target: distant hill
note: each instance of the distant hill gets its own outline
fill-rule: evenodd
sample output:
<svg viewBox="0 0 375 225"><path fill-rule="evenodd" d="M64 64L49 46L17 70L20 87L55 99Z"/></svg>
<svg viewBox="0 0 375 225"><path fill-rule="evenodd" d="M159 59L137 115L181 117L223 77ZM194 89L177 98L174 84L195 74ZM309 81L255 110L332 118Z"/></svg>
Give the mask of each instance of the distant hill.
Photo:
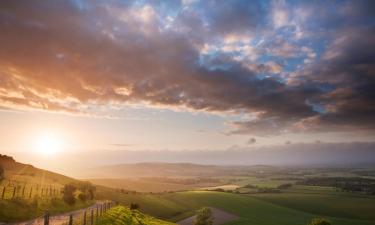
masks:
<svg viewBox="0 0 375 225"><path fill-rule="evenodd" d="M207 177L229 175L235 175L242 174L247 172L268 170L274 168L270 166L230 166L208 165L204 165L188 163L138 163L134 164L124 164L104 166L90 169L85 175L86 178L114 178L149 177Z"/></svg>

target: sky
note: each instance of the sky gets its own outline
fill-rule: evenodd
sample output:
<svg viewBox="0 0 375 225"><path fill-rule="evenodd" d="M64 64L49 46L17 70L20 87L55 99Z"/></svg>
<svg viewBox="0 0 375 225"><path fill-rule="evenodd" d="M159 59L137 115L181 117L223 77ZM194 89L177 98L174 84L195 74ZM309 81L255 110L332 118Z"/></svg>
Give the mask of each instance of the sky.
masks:
<svg viewBox="0 0 375 225"><path fill-rule="evenodd" d="M42 148L59 146L60 152L171 150L221 150L256 146L283 145L292 143L343 142L372 142L375 136L375 1L256 1L238 0L220 1L176 0L166 1L84 0L50 1L32 0L1 0L0 8L0 151L20 157L36 153Z"/></svg>

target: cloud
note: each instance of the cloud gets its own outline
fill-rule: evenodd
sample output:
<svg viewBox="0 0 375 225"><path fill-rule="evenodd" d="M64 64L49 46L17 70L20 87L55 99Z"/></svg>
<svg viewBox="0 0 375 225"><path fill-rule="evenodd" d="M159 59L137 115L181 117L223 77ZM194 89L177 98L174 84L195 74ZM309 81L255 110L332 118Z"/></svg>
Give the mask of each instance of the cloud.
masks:
<svg viewBox="0 0 375 225"><path fill-rule="evenodd" d="M256 143L256 139L255 138L251 138L247 141L247 145L251 145Z"/></svg>
<svg viewBox="0 0 375 225"><path fill-rule="evenodd" d="M302 120L299 125L303 126L307 129L326 130L336 131L340 130L347 131L356 127L363 130L373 130L375 119L374 95L372 90L375 85L374 75L375 71L374 63L375 55L370 49L375 48L375 29L371 28L362 28L358 29L345 29L337 33L332 43L327 49L319 63L312 65L297 73L294 79L324 89L325 93L318 96L314 100L315 104L320 106L324 109L324 113Z"/></svg>
<svg viewBox="0 0 375 225"><path fill-rule="evenodd" d="M303 14L300 10L298 23L292 6L286 2L284 10L288 10L288 16L281 16L280 24L268 21L271 9L269 3L237 1L223 2L207 1L199 2L185 1L185 6L175 4L166 9L159 1L142 3L113 1L109 2L95 1L79 4L75 1L53 1L1 1L0 13L0 107L8 109L36 109L83 114L95 113L96 106L109 105L143 104L153 107L162 107L221 113L236 113L240 115L257 115L251 120L231 121L232 134L276 135L288 132L335 130L374 129L374 97L372 93L374 66L374 30L365 26L363 17L370 19L371 11L363 15L357 12L365 9L360 7L353 10L343 8L334 13L324 11L320 14L309 13L305 14L317 16L315 25L310 17L301 19ZM296 26L317 34L309 41L295 38ZM295 7L310 8L314 12L319 6L301 3ZM320 30L334 30L322 36ZM349 29L344 29L343 23L351 25ZM285 25L289 21L293 22L292 28ZM316 43L326 43L326 49L322 46ZM274 30L274 25L281 29Z"/></svg>

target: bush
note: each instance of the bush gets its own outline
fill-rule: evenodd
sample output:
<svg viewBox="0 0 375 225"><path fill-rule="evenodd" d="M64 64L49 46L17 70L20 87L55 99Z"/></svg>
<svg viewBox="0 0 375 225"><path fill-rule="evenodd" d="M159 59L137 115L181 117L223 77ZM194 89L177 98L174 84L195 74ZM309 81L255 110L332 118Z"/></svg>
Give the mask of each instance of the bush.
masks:
<svg viewBox="0 0 375 225"><path fill-rule="evenodd" d="M130 209L133 210L139 209L140 208L139 204L135 203L131 203L130 205Z"/></svg>
<svg viewBox="0 0 375 225"><path fill-rule="evenodd" d="M309 224L308 222L308 225L331 225L331 224L328 220L321 218L315 218L311 220Z"/></svg>
<svg viewBox="0 0 375 225"><path fill-rule="evenodd" d="M64 186L63 193L63 199L66 203L70 205L74 205L76 201L74 194L77 189L77 187L73 184L67 184Z"/></svg>
<svg viewBox="0 0 375 225"><path fill-rule="evenodd" d="M88 199L93 200L95 196L94 195L95 190L96 192L96 187L89 182L80 182L78 185L78 189L83 193L86 195L86 199Z"/></svg>
<svg viewBox="0 0 375 225"><path fill-rule="evenodd" d="M284 183L286 184L282 184L278 186L278 189L287 189L293 186L292 185L291 183Z"/></svg>
<svg viewBox="0 0 375 225"><path fill-rule="evenodd" d="M87 195L83 193L80 193L78 196L79 199L84 202L87 200Z"/></svg>
<svg viewBox="0 0 375 225"><path fill-rule="evenodd" d="M198 212L194 222L194 225L212 225L213 223L213 219L212 212L210 208L205 207L201 209Z"/></svg>

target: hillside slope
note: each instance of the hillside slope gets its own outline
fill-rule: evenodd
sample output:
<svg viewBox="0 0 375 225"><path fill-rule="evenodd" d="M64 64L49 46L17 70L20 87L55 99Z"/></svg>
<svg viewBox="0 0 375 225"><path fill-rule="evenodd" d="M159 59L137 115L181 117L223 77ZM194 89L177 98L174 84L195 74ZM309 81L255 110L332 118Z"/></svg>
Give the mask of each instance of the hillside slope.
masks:
<svg viewBox="0 0 375 225"><path fill-rule="evenodd" d="M29 220L41 216L48 209L51 214L52 215L87 207L95 202L88 199L83 200L77 199L74 204L67 204L62 198L62 190L65 184L72 183L77 184L83 184L81 181L56 173L34 167L34 166L17 162L12 157L0 154L0 165L2 173L0 175L0 222L12 222Z"/></svg>
<svg viewBox="0 0 375 225"><path fill-rule="evenodd" d="M27 164L20 163L14 160L12 157L0 154L0 165L4 170L4 178L1 182L0 178L0 185L11 185L14 183L19 184L23 183L24 184L34 184L45 185L62 186L65 184L76 181L75 179L56 173L49 171L37 168L31 165Z"/></svg>

